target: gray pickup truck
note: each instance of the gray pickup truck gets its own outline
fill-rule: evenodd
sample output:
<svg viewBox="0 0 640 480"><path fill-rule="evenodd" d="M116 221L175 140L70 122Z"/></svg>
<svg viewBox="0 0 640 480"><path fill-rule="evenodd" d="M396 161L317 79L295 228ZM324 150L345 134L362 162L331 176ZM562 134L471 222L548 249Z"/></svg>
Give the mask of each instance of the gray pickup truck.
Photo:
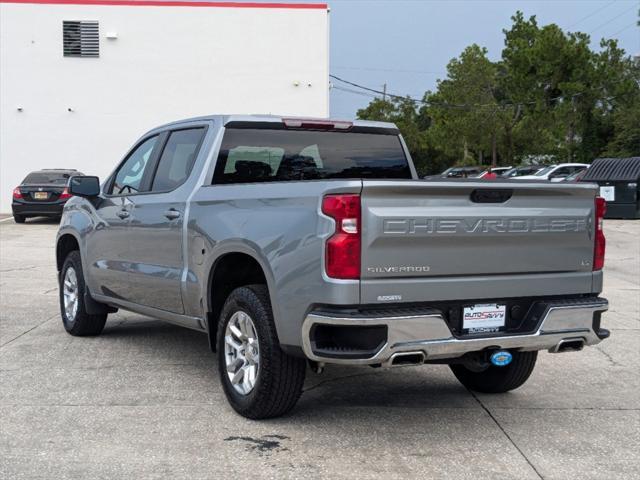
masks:
<svg viewBox="0 0 640 480"><path fill-rule="evenodd" d="M148 132L137 142L102 186L96 177L72 176L69 189L74 196L66 205L56 241L63 327L72 335L99 335L109 314L121 308L207 333L212 350L217 352L220 379L229 402L238 413L249 418L275 417L289 411L300 397L307 366L318 372L327 364L391 366L437 363L448 364L457 378L471 390L499 393L520 387L531 374L539 351L563 352L598 343L610 334L601 327L601 315L609 306L601 293L605 242L601 224L605 206L594 185L502 180L419 180L400 133L393 124L361 121L349 122L261 116L210 116L168 124Z"/></svg>

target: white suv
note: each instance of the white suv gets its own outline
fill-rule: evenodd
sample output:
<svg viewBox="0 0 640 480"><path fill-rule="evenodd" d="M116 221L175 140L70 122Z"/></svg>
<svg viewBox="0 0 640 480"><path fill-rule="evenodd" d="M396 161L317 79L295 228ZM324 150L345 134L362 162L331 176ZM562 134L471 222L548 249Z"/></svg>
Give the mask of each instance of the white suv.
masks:
<svg viewBox="0 0 640 480"><path fill-rule="evenodd" d="M556 165L551 165L544 168L532 175L526 175L512 178L516 180L530 180L534 179L541 180L549 180L553 182L559 182L564 180L568 176L583 170L589 167L589 164L576 163L564 163Z"/></svg>

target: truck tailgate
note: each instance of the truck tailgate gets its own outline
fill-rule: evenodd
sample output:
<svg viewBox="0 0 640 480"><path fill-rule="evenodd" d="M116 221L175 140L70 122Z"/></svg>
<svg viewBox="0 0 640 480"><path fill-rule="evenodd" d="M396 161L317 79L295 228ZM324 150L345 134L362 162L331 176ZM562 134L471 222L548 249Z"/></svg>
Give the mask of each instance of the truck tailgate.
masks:
<svg viewBox="0 0 640 480"><path fill-rule="evenodd" d="M576 184L500 181L365 181L362 192L362 244L361 303L442 300L456 298L497 298L591 292L594 239L594 208L595 186L588 184Z"/></svg>

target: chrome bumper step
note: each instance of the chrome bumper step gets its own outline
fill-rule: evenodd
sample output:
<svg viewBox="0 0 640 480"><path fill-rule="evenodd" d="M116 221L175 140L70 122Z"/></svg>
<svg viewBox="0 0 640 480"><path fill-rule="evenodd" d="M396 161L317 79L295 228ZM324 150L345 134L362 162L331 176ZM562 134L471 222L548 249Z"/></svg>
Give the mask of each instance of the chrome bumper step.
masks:
<svg viewBox="0 0 640 480"><path fill-rule="evenodd" d="M608 336L608 332L603 329L594 330L594 316L608 309L608 301L602 298L592 298L574 302L564 301L550 304L536 331L532 333L468 338L456 338L451 332L444 317L439 312L432 310L420 313L391 316L381 315L340 315L335 313L311 312L303 322L302 333L303 351L308 358L317 362L359 365L381 364L389 367L398 353L424 354L425 361L457 358L467 353L491 349L501 349L527 351L542 350L557 352L576 350L579 344L583 346L595 345ZM366 358L336 358L314 350L311 335L313 325L370 326L378 326L383 325L387 327L387 342Z"/></svg>

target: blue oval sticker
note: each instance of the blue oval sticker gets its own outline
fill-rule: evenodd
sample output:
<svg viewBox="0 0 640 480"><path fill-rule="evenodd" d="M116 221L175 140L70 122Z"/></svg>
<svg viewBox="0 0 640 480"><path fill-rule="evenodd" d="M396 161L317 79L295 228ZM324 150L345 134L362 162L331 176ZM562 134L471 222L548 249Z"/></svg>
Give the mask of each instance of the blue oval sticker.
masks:
<svg viewBox="0 0 640 480"><path fill-rule="evenodd" d="M513 357L511 353L507 351L496 351L491 355L490 360L493 365L498 366L505 366L511 363Z"/></svg>

